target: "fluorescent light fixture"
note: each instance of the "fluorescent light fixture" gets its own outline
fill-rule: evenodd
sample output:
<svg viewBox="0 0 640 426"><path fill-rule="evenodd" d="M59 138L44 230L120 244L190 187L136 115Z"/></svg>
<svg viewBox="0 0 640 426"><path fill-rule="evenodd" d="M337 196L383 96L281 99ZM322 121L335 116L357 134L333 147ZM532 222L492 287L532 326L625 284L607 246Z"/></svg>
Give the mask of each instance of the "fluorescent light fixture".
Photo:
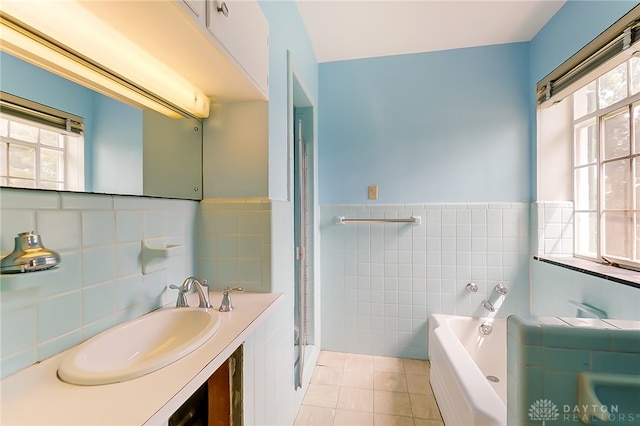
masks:
<svg viewBox="0 0 640 426"><path fill-rule="evenodd" d="M209 115L210 101L207 96L175 72L86 10L78 3L71 1L21 1L17 2L4 0L0 26L0 48L4 51L102 93L135 106L151 108L167 116L178 118L183 114L203 119ZM7 9L13 14L8 16Z"/></svg>

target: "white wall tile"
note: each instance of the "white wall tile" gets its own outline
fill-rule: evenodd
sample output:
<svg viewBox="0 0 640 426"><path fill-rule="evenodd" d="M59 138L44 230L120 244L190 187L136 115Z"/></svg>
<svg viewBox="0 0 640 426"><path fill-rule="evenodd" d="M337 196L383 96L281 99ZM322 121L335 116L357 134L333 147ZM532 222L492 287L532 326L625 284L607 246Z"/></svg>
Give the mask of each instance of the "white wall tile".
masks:
<svg viewBox="0 0 640 426"><path fill-rule="evenodd" d="M82 243L83 247L90 247L110 245L115 244L116 230L115 216L112 210L106 211L88 211L82 212Z"/></svg>
<svg viewBox="0 0 640 426"><path fill-rule="evenodd" d="M82 239L81 216L80 212L76 211L54 210L36 210L36 233L40 234L44 246L53 250L60 251L65 251L74 250L80 248Z"/></svg>
<svg viewBox="0 0 640 426"><path fill-rule="evenodd" d="M0 229L2 229L2 233L0 236L0 251L5 255L11 253L15 247L15 238L21 233L36 230L35 214L32 210L22 209L6 209L4 207L0 216Z"/></svg>
<svg viewBox="0 0 640 426"><path fill-rule="evenodd" d="M323 315L323 341L332 350L354 349L359 352L393 356L426 356L426 337L411 334L423 330L429 313L442 312L469 315L476 311L480 301L487 296L488 282L501 282L504 276L528 285L528 247L529 205L525 203L420 205L419 210L412 206L379 205L370 210L369 205L355 206L332 205L321 209L322 222L328 224L322 235L323 252L322 277L331 276L331 285L342 286L343 297L350 298L349 289L358 286L357 309L358 319L345 328L343 323ZM365 215L393 218L416 214L417 210L424 218L422 226L405 227L392 224L363 225L359 224L340 225L340 232L333 230L329 215ZM360 327L366 325L386 331L381 341L370 340ZM473 280L480 283L481 293L472 298L465 290L466 283ZM323 294L324 305L331 303L336 296ZM349 337L354 327L359 337L354 343ZM524 306L523 313L528 313L527 302L513 305L517 307ZM330 262L323 253L331 253ZM527 294L513 296L527 299ZM349 315L337 312L343 319ZM411 311L411 327L407 321ZM503 223L503 215L507 218L507 224ZM370 289L366 289L365 282L370 284ZM383 235L383 239L377 239L376 235ZM377 279L382 274L385 280ZM490 231L495 235L489 239ZM370 321L365 320L368 312Z"/></svg>
<svg viewBox="0 0 640 426"><path fill-rule="evenodd" d="M26 209L30 210L39 209L59 209L61 206L60 197L59 193L51 191L41 191L25 190L10 188L0 188L0 204L3 210L6 209Z"/></svg>

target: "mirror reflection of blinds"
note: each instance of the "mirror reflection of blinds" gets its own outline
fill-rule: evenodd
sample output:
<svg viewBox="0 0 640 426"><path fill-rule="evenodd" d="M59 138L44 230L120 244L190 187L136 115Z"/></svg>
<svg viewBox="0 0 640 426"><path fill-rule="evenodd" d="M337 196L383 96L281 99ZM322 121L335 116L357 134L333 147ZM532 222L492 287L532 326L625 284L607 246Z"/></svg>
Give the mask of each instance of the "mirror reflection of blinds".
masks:
<svg viewBox="0 0 640 426"><path fill-rule="evenodd" d="M28 100L15 96L5 92L0 92L0 112L22 119L27 120L51 127L66 133L77 134L83 134L84 122L82 118L66 112L62 111Z"/></svg>
<svg viewBox="0 0 640 426"><path fill-rule="evenodd" d="M640 6L636 6L624 16L574 55L537 83L536 90L537 104L540 105L554 98L560 98L559 94L568 94L580 88L580 83L586 84L592 73L622 52L629 49L640 40ZM635 48L628 53L634 53Z"/></svg>

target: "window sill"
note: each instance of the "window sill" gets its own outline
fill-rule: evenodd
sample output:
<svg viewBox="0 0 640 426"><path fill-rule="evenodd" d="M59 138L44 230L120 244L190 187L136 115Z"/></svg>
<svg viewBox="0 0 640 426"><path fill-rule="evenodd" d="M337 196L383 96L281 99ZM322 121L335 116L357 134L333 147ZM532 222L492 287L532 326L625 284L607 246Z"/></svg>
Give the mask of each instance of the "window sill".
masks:
<svg viewBox="0 0 640 426"><path fill-rule="evenodd" d="M619 267L601 264L592 261L570 257L548 257L534 256L534 260L540 261L579 272L633 287L640 288L640 272L624 269Z"/></svg>

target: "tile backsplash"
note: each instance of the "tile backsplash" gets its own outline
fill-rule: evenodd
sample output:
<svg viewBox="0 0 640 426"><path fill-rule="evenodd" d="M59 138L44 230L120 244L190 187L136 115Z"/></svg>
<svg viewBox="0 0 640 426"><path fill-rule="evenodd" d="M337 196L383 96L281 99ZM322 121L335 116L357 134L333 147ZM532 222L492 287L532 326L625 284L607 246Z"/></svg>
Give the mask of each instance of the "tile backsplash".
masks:
<svg viewBox="0 0 640 426"><path fill-rule="evenodd" d="M210 198L202 201L199 207L197 246L197 263L199 274L208 278L210 287L215 290L221 290L225 287L242 287L249 291L264 292L271 292L271 268L272 234L271 228L272 202L264 198L237 199L217 198Z"/></svg>
<svg viewBox="0 0 640 426"><path fill-rule="evenodd" d="M526 203L471 203L463 204L321 205L322 297L322 336L324 349L339 351L425 359L427 354L426 329L427 318L434 313L469 315L483 315L487 313L479 306L483 300L493 296L493 287L500 282L510 290L497 314L502 317L512 314L529 314L529 223L530 205ZM336 216L351 218L402 218L421 216L421 225L389 223L381 224L336 224ZM469 293L465 287L470 281L478 285L478 293Z"/></svg>
<svg viewBox="0 0 640 426"><path fill-rule="evenodd" d="M14 250L14 238L21 232L32 230L40 235L44 246L61 254L62 261L59 267L44 271L0 276L0 319L1 335L0 370L2 377L56 354L117 324L144 314L170 302L175 295L166 289L169 283L180 284L186 277L195 273L194 251L198 202L129 196L25 190L2 188L0 192L1 215L0 220L1 237L0 250L3 257ZM142 240L161 238L169 244L184 245L184 254L168 259L166 268L147 274L142 273Z"/></svg>

